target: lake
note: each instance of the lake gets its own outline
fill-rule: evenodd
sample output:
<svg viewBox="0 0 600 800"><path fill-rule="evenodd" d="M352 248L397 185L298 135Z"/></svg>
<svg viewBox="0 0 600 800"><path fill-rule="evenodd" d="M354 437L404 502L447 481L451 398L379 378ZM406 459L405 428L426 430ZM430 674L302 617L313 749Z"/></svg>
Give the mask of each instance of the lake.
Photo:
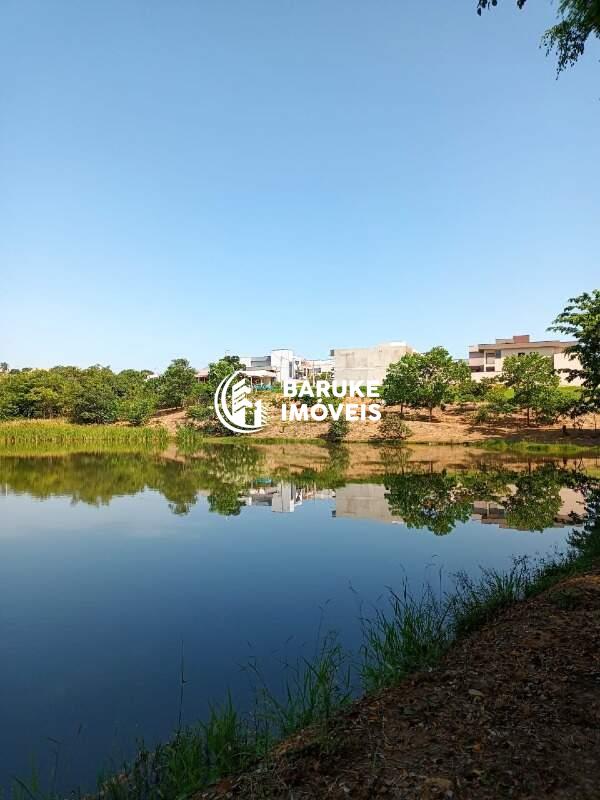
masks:
<svg viewBox="0 0 600 800"><path fill-rule="evenodd" d="M360 617L385 601L387 587L401 588L406 581L416 595L427 581L442 593L452 586L452 575L461 569L475 576L481 567L509 568L513 557L543 555L566 548L566 538L584 511L576 480L579 470L598 470L598 462L499 456L466 448L321 447L314 445L257 445L237 443L211 444L184 454L172 446L166 452L8 453L0 456L0 704L1 715L0 786L7 787L12 776L31 777L33 763L45 783L58 763L56 785L63 792L77 786L92 790L101 769L118 767L142 739L149 745L169 736L178 722L182 668L185 680L182 714L187 722L206 716L209 703L223 701L229 688L242 709L251 703L252 685L247 663L255 662L270 685L281 683L284 664L315 647L320 631L337 630L343 646L355 650L360 646Z"/></svg>

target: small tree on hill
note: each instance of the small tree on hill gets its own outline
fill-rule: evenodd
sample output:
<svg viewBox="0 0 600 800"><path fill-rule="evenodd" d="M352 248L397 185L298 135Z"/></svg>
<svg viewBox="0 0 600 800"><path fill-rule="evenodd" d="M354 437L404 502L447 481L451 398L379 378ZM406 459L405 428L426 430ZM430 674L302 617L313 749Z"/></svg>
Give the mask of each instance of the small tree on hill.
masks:
<svg viewBox="0 0 600 800"><path fill-rule="evenodd" d="M560 380L548 358L537 353L530 353L522 356L509 356L504 360L503 369L503 382L514 391L513 403L518 408L526 411L527 426L530 424L532 411L542 414L547 412L549 408L553 406Z"/></svg>
<svg viewBox="0 0 600 800"><path fill-rule="evenodd" d="M416 399L414 403L417 407L426 408L429 412L429 419L432 420L433 409L444 403L452 400L454 388L465 378L465 364L455 361L445 348L438 346L419 356L419 368L418 372L419 384Z"/></svg>
<svg viewBox="0 0 600 800"><path fill-rule="evenodd" d="M410 353L401 357L399 361L389 366L381 388L381 395L387 405L399 405L401 416L404 412L405 406L414 404L417 400L419 387L419 376L420 354Z"/></svg>

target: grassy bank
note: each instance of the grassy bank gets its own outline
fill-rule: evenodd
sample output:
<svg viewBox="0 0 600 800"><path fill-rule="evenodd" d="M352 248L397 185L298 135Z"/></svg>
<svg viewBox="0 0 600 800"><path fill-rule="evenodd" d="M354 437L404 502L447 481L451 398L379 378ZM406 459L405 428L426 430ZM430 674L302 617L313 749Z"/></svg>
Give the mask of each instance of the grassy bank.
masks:
<svg viewBox="0 0 600 800"><path fill-rule="evenodd" d="M314 657L286 665L284 685L277 691L266 685L255 665L249 669L255 683L255 704L251 714L240 714L229 696L222 705L213 707L207 721L193 726L179 726L170 742L151 750L142 748L133 762L125 765L118 774L101 778L101 794L113 800L168 800L188 797L223 777L247 770L262 759L268 765L274 744L311 725L311 739L327 748L329 726L357 696L392 687L415 672L434 668L454 643L496 617L499 612L568 578L589 571L600 561L600 485L590 479L584 487L588 517L582 529L571 532L568 553L545 561L517 560L508 572L485 570L477 581L459 573L454 590L447 596L429 589L417 601L405 587L400 593L390 593L387 606L362 620L363 642L358 654L345 653L335 635L324 636ZM18 781L15 793L19 800L40 800L41 796L56 798L25 781ZM566 589L556 598L566 609L573 600ZM182 696L185 682L182 675Z"/></svg>
<svg viewBox="0 0 600 800"><path fill-rule="evenodd" d="M587 445L564 443L547 443L497 438L474 443L478 448L501 453L512 453L555 456L590 455L600 454L600 439L597 444Z"/></svg>
<svg viewBox="0 0 600 800"><path fill-rule="evenodd" d="M112 451L119 450L124 451L154 449L166 446L170 438L163 428L152 428L103 425L81 425L58 422L22 421L24 422L0 423L0 453L46 454L55 452L84 451L96 452L106 449Z"/></svg>

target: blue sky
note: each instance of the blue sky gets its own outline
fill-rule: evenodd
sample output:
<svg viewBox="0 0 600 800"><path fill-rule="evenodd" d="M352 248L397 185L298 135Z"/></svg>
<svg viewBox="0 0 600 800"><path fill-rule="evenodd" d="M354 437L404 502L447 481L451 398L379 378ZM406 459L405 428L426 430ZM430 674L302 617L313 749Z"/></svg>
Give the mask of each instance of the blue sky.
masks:
<svg viewBox="0 0 600 800"><path fill-rule="evenodd" d="M553 20L553 6L545 0L530 0L522 13L508 0L479 19L475 0L429 3L418 0L249 0L245 2L189 0L4 0L0 6L0 358L16 366L47 366L56 363L161 369L174 357L186 356L198 367L226 352L256 354L287 346L308 357L324 356L330 348L404 339L420 350L442 343L455 355L466 355L467 344L525 332L539 337L569 296L599 286L600 48L592 46L579 65L555 80L555 63L538 48L541 33Z"/></svg>

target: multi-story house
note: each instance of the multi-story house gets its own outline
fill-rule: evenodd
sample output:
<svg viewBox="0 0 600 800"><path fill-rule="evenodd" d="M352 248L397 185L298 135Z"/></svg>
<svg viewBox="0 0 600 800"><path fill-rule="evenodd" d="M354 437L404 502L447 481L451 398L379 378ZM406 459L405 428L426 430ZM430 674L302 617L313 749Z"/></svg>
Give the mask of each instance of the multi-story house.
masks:
<svg viewBox="0 0 600 800"><path fill-rule="evenodd" d="M529 335L515 335L507 339L496 339L494 343L482 343L469 346L469 355L468 362L471 372L472 378L477 381L487 378L499 377L502 373L504 360L507 356L537 353L550 359L561 380L561 385L568 385L567 373L561 370L570 369L579 369L581 365L578 359L572 358L565 353L566 348L573 342L554 340L547 340L531 341ZM570 385L581 385L581 379L575 379Z"/></svg>

